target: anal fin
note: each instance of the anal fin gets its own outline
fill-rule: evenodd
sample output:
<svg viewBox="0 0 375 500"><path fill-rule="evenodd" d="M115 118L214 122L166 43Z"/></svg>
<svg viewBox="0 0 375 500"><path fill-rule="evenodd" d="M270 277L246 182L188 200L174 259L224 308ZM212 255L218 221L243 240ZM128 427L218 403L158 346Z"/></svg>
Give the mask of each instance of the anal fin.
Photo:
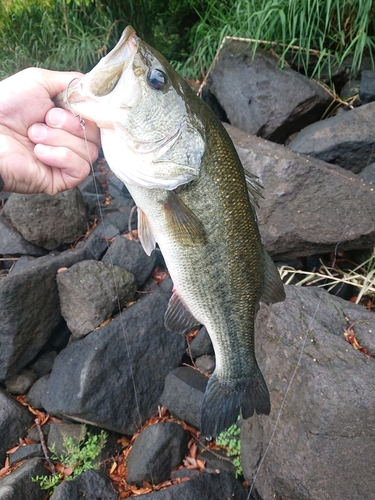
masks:
<svg viewBox="0 0 375 500"><path fill-rule="evenodd" d="M185 334L201 325L190 312L182 302L180 298L176 292L174 292L169 302L164 321L166 327L169 331Z"/></svg>

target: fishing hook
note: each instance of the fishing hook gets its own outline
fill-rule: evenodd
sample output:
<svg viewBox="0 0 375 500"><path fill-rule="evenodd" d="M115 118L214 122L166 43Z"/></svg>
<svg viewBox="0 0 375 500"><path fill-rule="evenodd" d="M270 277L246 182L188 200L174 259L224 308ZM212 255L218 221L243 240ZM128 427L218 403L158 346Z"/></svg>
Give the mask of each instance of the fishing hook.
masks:
<svg viewBox="0 0 375 500"><path fill-rule="evenodd" d="M68 92L71 85L75 80L80 80L80 78L76 77L72 79L67 86L67 87L65 91L64 101L67 105L72 114L76 117L80 117L80 120L83 118L78 114L75 113L72 108L68 98Z"/></svg>

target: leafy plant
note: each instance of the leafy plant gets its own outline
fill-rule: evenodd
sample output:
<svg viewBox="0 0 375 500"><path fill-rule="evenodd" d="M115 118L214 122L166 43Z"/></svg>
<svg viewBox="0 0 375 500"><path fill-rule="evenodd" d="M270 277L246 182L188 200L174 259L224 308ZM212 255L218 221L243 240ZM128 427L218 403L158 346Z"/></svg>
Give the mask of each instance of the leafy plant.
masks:
<svg viewBox="0 0 375 500"><path fill-rule="evenodd" d="M227 431L222 432L216 439L216 443L217 445L225 448L228 457L232 457L232 462L235 468L235 476L236 478L242 475L243 472L241 464L241 450L240 433L240 429L237 422L229 427Z"/></svg>
<svg viewBox="0 0 375 500"><path fill-rule="evenodd" d="M62 465L55 469L59 470L50 476L37 476L31 479L34 483L38 481L42 490L49 490L51 494L63 479L70 480L89 469L95 468L94 461L100 453L106 442L107 438L107 434L104 430L97 434L86 433L86 427L83 425L81 429L81 434L78 440L71 437L67 438L65 437L63 441L63 446L65 450L61 455L56 455L53 447L50 448L53 454L52 459Z"/></svg>

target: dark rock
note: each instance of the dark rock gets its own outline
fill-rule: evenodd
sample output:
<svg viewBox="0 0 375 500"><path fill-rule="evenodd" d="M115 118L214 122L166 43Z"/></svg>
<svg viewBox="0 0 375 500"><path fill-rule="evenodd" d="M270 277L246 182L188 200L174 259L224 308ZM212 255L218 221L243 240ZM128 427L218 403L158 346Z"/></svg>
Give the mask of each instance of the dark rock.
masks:
<svg viewBox="0 0 375 500"><path fill-rule="evenodd" d="M221 472L227 472L234 476L235 474L235 468L231 460L227 455L224 450L215 450L214 454L208 450L204 450L199 454L199 459L206 462L206 468L213 470L218 470Z"/></svg>
<svg viewBox="0 0 375 500"><path fill-rule="evenodd" d="M206 328L203 326L195 337L192 341L190 346L191 354L194 359L200 356L205 355L213 355L214 353L213 345Z"/></svg>
<svg viewBox="0 0 375 500"><path fill-rule="evenodd" d="M198 470L195 470L183 468L184 469L173 470L171 473L171 477L172 479L179 478L188 478L190 479L200 473L199 472Z"/></svg>
<svg viewBox="0 0 375 500"><path fill-rule="evenodd" d="M117 236L104 256L102 261L106 263L121 267L125 269L134 275L135 281L137 286L143 285L153 269L156 261L156 253L154 250L149 257L144 251L140 243L134 241L122 236Z"/></svg>
<svg viewBox="0 0 375 500"><path fill-rule="evenodd" d="M352 97L359 92L360 80L359 80L353 79L355 80L351 80L347 81L341 90L340 93L340 98L344 100L349 98Z"/></svg>
<svg viewBox="0 0 375 500"><path fill-rule="evenodd" d="M47 343L45 345L46 348L51 349L55 349L59 351L67 345L71 336L71 333L67 326L65 321L61 317L62 321L58 325L52 332L49 338Z"/></svg>
<svg viewBox="0 0 375 500"><path fill-rule="evenodd" d="M77 445L81 441L85 439L86 435L86 431L84 426L79 424L57 423L51 423L50 425L47 444L48 444L48 448L52 451L54 455L61 456L67 453L67 450L63 443L68 439L71 438L73 442Z"/></svg>
<svg viewBox="0 0 375 500"><path fill-rule="evenodd" d="M106 213L104 218L105 224L111 224L116 227L120 233L127 232L129 227L129 219L131 212L132 208L127 206L123 207L122 206L120 210L113 211L109 213ZM137 222L137 218L135 215L132 219L131 227L134 229L138 226L136 224Z"/></svg>
<svg viewBox="0 0 375 500"><path fill-rule="evenodd" d="M25 271L28 267L32 265L33 261L35 261L36 257L29 256L27 255L22 255L16 262L12 270L12 275Z"/></svg>
<svg viewBox="0 0 375 500"><path fill-rule="evenodd" d="M55 360L57 354L56 351L49 351L51 352L46 352L40 356L38 358L30 367L35 373L38 379L49 373L52 368L54 360Z"/></svg>
<svg viewBox="0 0 375 500"><path fill-rule="evenodd" d="M188 367L178 367L166 376L164 391L160 398L161 404L167 408L174 416L183 420L194 427L199 428L200 414L200 409L208 378L198 371Z"/></svg>
<svg viewBox="0 0 375 500"><path fill-rule="evenodd" d="M79 500L83 499L92 500L117 500L118 496L109 478L104 474L91 469L90 469L68 481L63 481L57 488L49 500Z"/></svg>
<svg viewBox="0 0 375 500"><path fill-rule="evenodd" d="M0 381L18 372L28 363L32 361L47 341L54 329L58 327L62 319L56 282L56 271L62 267L68 267L81 260L92 258L91 254L85 250L80 251L66 251L56 257L48 256L38 258L22 272L12 275L0 280L0 313L1 335L0 366Z"/></svg>
<svg viewBox="0 0 375 500"><path fill-rule="evenodd" d="M260 461L264 459L258 473L255 486L261 498L297 498L307 500L341 498L356 500L372 497L375 454L372 437L375 430L375 384L374 379L375 359L355 349L346 340L344 334L351 324L357 341L370 352L375 353L375 316L363 307L335 297L318 288L287 287L285 302L268 307L261 305L256 324L256 338L257 358L269 388L271 397L271 414L266 417L253 417L241 424L241 455L245 478L251 483ZM272 434L271 450L266 456L262 455L270 443Z"/></svg>
<svg viewBox="0 0 375 500"><path fill-rule="evenodd" d="M18 373L12 376L8 377L5 381L5 386L8 391L13 394L18 394L16 395L24 394L28 391L37 378L35 372L29 369L23 369Z"/></svg>
<svg viewBox="0 0 375 500"><path fill-rule="evenodd" d="M164 327L164 315L169 298L161 291L156 291L146 295L105 326L70 345L57 356L50 377L48 387L43 399L43 406L50 413L93 424L103 428L130 435L157 410L158 402L163 389L165 376L179 364L185 351L185 337L167 331ZM136 387L137 397L133 394Z"/></svg>
<svg viewBox="0 0 375 500"><path fill-rule="evenodd" d="M32 386L26 396L26 401L32 408L37 409L43 409L42 399L43 395L47 389L49 374L38 379Z"/></svg>
<svg viewBox="0 0 375 500"><path fill-rule="evenodd" d="M348 111L339 115L315 123L303 129L288 145L290 149L340 166L355 173L361 172L367 165L375 160L373 127L375 111L375 103L370 103Z"/></svg>
<svg viewBox="0 0 375 500"><path fill-rule="evenodd" d="M6 456L6 451L15 446L18 442L18 438L26 436L27 428L33 423L33 416L29 411L12 397L7 394L4 390L0 388L0 468L3 467Z"/></svg>
<svg viewBox="0 0 375 500"><path fill-rule="evenodd" d="M45 248L49 250L56 248L65 243L71 243L79 236L86 233L86 224L87 220L85 207L80 190L77 188L62 192L52 196L44 193L31 195L19 194L12 194L6 204L6 215L10 217L11 221L26 240L34 244Z"/></svg>
<svg viewBox="0 0 375 500"><path fill-rule="evenodd" d="M211 92L207 86L205 86L202 90L202 99L211 109L219 119L222 122L230 123L227 115L225 111L220 104L215 95Z"/></svg>
<svg viewBox="0 0 375 500"><path fill-rule="evenodd" d="M186 433L182 427L176 423L172 422L165 423L156 423L145 428L136 439L133 444L127 459L127 468L128 472L127 481L131 484L136 484L140 486L146 481L152 484L158 484L170 478L172 469L180 464L188 451Z"/></svg>
<svg viewBox="0 0 375 500"><path fill-rule="evenodd" d="M364 181L367 181L372 183L375 184L375 162L374 162L364 168L359 175Z"/></svg>
<svg viewBox="0 0 375 500"><path fill-rule="evenodd" d="M123 182L119 179L113 174L112 176L111 173L108 179L108 190L110 195L114 198L118 196L122 196L126 195L127 197L131 197L130 196L126 187Z"/></svg>
<svg viewBox="0 0 375 500"><path fill-rule="evenodd" d="M102 194L103 192L103 188L100 182L96 179L94 181L94 177L90 173L78 186L82 194L85 193L98 194Z"/></svg>
<svg viewBox="0 0 375 500"><path fill-rule="evenodd" d="M363 105L364 104L369 103L375 101L375 71L371 70L363 70L361 74L361 80L359 90L359 97Z"/></svg>
<svg viewBox="0 0 375 500"><path fill-rule="evenodd" d="M38 428L34 425L28 432L26 436L27 438L36 443L40 443L40 436ZM44 440L47 441L49 431L50 423L49 425L48 423L41 426L42 433L44 437Z"/></svg>
<svg viewBox="0 0 375 500"><path fill-rule="evenodd" d="M339 241L339 250L347 250L373 247L375 242L375 191L372 185L365 183L355 175L337 166L328 164L316 159L297 154L286 148L246 134L226 124L245 169L259 177L260 184L264 186L264 199L259 200L258 222L262 239L266 249L275 260L287 259L334 251Z"/></svg>
<svg viewBox="0 0 375 500"><path fill-rule="evenodd" d="M332 99L329 93L315 82L288 68L281 69L277 67L279 60L268 52L261 49L257 50L253 59L252 48L242 42L230 41L221 51L217 62L211 74L212 85L211 90L226 113L231 124L245 131L276 142L284 142L288 136L320 118Z"/></svg>
<svg viewBox="0 0 375 500"><path fill-rule="evenodd" d="M9 462L11 466L18 462L29 458L42 457L44 456L41 444L30 444L28 445L20 446L17 450L9 455Z"/></svg>
<svg viewBox="0 0 375 500"><path fill-rule="evenodd" d="M99 260L108 248L109 244L106 238L103 225L99 223L96 228L92 231L86 240L81 241L76 245L76 249L85 249L90 252L93 256L94 260ZM113 226L107 226L106 229L109 234L118 234L118 230Z"/></svg>
<svg viewBox="0 0 375 500"><path fill-rule="evenodd" d="M113 313L117 312L134 299L136 289L133 275L120 267L93 260L87 260L76 264L56 277L59 293L61 312L70 330L75 338L80 338L96 328L105 320L111 317Z"/></svg>
<svg viewBox="0 0 375 500"><path fill-rule="evenodd" d="M138 496L140 498L155 500L190 500L194 499L205 500L225 500L229 499L242 500L247 500L247 492L240 482L231 475L225 472L218 473L210 473L202 471L199 475L196 475L190 480L169 488L152 493Z"/></svg>
<svg viewBox="0 0 375 500"><path fill-rule="evenodd" d="M49 475L48 471L44 466L44 461L39 458L32 458L19 466L15 471L8 475L0 478L0 500L23 500L27 498L27 500L44 500L46 496L46 491L41 489L39 483L35 482L32 482L32 478L38 476Z"/></svg>
<svg viewBox="0 0 375 500"><path fill-rule="evenodd" d="M198 357L195 361L196 366L202 371L208 374L212 374L215 368L215 356L211 355L205 355Z"/></svg>
<svg viewBox="0 0 375 500"><path fill-rule="evenodd" d="M33 244L28 241L8 222L3 218L0 217L0 254L3 255L5 254L17 256L20 255L28 255L38 257L46 254L47 252L45 249Z"/></svg>

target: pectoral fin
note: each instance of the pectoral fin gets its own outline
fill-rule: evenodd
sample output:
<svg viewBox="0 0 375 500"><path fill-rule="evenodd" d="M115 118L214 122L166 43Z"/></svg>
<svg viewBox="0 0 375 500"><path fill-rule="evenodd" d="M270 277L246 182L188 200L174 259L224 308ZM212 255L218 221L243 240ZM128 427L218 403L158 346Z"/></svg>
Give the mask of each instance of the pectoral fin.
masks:
<svg viewBox="0 0 375 500"><path fill-rule="evenodd" d="M205 244L207 240L205 229L200 221L190 208L186 206L176 193L169 191L166 199L162 202L164 209L167 225L167 230L176 241L178 243L184 246L196 246Z"/></svg>
<svg viewBox="0 0 375 500"><path fill-rule="evenodd" d="M138 206L137 210L138 218L138 236L144 250L147 255L150 255L156 246L156 242L146 216L142 210Z"/></svg>
<svg viewBox="0 0 375 500"><path fill-rule="evenodd" d="M169 302L164 321L166 328L171 331L183 334L187 333L195 328L201 325L190 312L182 302L180 298L176 292L174 292Z"/></svg>
<svg viewBox="0 0 375 500"><path fill-rule="evenodd" d="M265 250L264 252L264 263L265 267L264 276L264 285L262 295L260 301L266 304L270 304L285 301L285 293L284 286L282 282L278 271L274 263L271 258Z"/></svg>

